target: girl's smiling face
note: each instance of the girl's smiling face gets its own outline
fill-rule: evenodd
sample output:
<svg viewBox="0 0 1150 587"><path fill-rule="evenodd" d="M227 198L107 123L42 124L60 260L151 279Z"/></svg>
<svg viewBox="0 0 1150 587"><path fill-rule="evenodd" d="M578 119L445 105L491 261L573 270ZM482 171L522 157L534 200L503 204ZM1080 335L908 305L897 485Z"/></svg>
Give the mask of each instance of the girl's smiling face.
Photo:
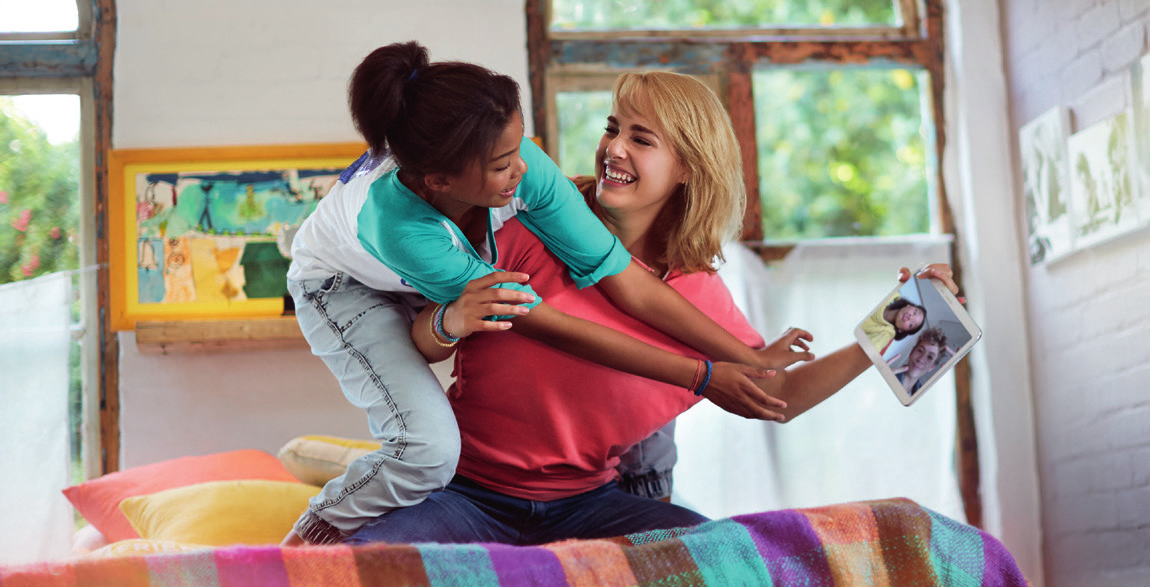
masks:
<svg viewBox="0 0 1150 587"><path fill-rule="evenodd" d="M443 195L455 202L453 207L464 206L476 206L488 208L500 207L510 203L524 174L527 170L527 165L520 155L520 145L523 138L523 120L517 112L497 140L487 157L472 163L460 175L449 177L450 187Z"/></svg>
<svg viewBox="0 0 1150 587"><path fill-rule="evenodd" d="M608 210L637 210L645 208L661 208L685 179L686 174L669 142L655 123L650 118L637 114L624 114L616 108L608 118L607 126L596 151L597 199Z"/></svg>

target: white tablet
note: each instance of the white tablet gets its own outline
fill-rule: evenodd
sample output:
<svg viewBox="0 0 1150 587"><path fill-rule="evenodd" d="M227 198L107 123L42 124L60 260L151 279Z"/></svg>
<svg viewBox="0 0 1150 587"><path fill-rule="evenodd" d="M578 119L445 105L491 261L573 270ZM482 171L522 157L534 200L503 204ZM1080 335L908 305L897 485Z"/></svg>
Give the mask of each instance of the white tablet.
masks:
<svg viewBox="0 0 1150 587"><path fill-rule="evenodd" d="M914 276L882 299L855 329L856 339L903 405L909 406L916 401L966 354L981 337L981 330L951 292L940 281Z"/></svg>

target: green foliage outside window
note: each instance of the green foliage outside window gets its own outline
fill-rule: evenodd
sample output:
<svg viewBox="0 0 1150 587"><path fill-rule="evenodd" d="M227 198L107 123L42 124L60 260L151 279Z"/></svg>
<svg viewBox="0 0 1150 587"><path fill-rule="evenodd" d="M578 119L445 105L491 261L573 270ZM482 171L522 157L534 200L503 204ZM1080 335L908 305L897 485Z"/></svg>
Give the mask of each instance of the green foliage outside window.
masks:
<svg viewBox="0 0 1150 587"><path fill-rule="evenodd" d="M568 176L594 175L594 153L607 124L607 117L611 111L611 91L598 92L558 93L556 103L559 126L559 152L557 158L561 170Z"/></svg>
<svg viewBox="0 0 1150 587"><path fill-rule="evenodd" d="M930 217L928 142L923 123L919 77L906 70L853 69L810 71L775 69L755 72L754 86L760 186L764 239L785 241L842 236L883 236L930 232Z"/></svg>
<svg viewBox="0 0 1150 587"><path fill-rule="evenodd" d="M0 284L27 279L46 274L78 267L77 231L79 214L78 179L78 145L76 141L55 145L50 143L44 131L29 121L17 110L10 98L0 97Z"/></svg>
<svg viewBox="0 0 1150 587"><path fill-rule="evenodd" d="M899 19L892 0L590 0L552 0L552 30L648 30L790 26L842 26L895 25Z"/></svg>

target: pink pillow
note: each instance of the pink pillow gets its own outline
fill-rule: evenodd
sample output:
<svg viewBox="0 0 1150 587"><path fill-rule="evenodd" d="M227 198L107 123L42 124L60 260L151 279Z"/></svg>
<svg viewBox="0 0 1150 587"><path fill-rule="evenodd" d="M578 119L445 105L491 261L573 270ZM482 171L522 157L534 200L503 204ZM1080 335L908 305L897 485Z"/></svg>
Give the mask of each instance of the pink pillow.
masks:
<svg viewBox="0 0 1150 587"><path fill-rule="evenodd" d="M105 475L65 489L63 493L84 518L110 541L140 538L120 509L120 502L129 497L151 494L163 490L206 482L247 479L298 482L275 456L260 450L246 449L199 456L183 457L135 467Z"/></svg>

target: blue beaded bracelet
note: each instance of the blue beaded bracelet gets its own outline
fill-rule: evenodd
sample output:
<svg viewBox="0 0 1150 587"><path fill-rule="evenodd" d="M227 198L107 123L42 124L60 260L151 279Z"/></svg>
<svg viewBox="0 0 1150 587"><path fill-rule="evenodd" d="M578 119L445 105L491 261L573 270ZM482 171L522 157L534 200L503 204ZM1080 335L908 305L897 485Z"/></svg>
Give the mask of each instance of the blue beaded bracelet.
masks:
<svg viewBox="0 0 1150 587"><path fill-rule="evenodd" d="M446 332L443 326L443 322L446 311L446 305L440 305L434 316L434 324L437 334L444 340L452 344L459 341L461 337L454 337Z"/></svg>
<svg viewBox="0 0 1150 587"><path fill-rule="evenodd" d="M703 362L705 362L706 368L706 374L698 388L694 390L694 394L698 396L703 396L703 392L707 386L712 373L712 368L713 366L711 361L707 360Z"/></svg>

